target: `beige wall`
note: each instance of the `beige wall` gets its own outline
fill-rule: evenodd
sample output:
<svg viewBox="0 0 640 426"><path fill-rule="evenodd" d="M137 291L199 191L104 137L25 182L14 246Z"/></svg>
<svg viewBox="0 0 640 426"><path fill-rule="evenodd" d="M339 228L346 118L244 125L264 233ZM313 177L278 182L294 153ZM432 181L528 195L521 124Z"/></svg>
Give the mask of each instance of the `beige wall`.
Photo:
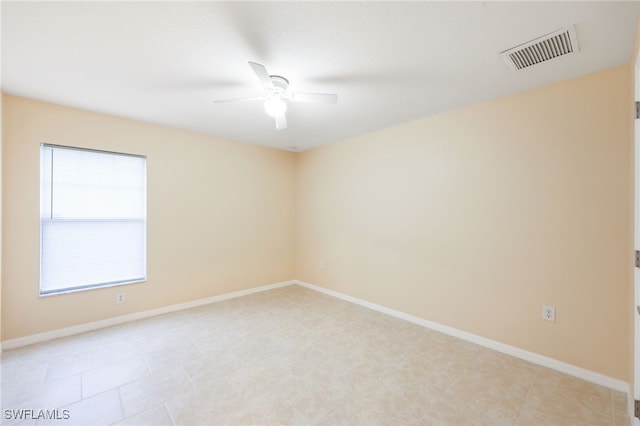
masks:
<svg viewBox="0 0 640 426"><path fill-rule="evenodd" d="M184 131L103 115L5 95L3 107L3 236L2 339L11 339L56 329L291 279L294 275L294 200L295 154L251 145L225 141ZM147 155L148 182L148 281L144 283L42 298L38 294L39 258L39 145L43 142ZM126 302L120 306L115 303L115 293L126 292Z"/></svg>
<svg viewBox="0 0 640 426"><path fill-rule="evenodd" d="M524 93L391 128L300 154L298 159L297 196L297 278L327 288L627 381L629 377L629 303L631 227L631 139L629 123L630 67L626 65ZM541 321L541 304L556 305L557 322Z"/></svg>

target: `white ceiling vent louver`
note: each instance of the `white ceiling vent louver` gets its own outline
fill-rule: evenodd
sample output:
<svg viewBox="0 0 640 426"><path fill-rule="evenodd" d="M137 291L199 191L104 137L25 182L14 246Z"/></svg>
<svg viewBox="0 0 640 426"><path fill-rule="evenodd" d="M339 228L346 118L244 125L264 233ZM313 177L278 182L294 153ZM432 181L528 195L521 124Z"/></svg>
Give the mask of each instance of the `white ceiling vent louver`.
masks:
<svg viewBox="0 0 640 426"><path fill-rule="evenodd" d="M575 25L571 27L559 30L541 37L535 39L500 53L502 57L510 68L515 71L519 70L566 55L580 51L575 29Z"/></svg>

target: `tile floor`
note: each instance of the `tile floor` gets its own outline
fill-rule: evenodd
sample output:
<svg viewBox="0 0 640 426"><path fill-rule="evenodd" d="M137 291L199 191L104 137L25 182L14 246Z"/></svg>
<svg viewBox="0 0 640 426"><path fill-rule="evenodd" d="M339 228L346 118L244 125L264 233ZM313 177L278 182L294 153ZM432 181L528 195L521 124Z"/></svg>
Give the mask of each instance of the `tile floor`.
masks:
<svg viewBox="0 0 640 426"><path fill-rule="evenodd" d="M2 354L2 424L39 425L247 425L251 424L364 425L628 425L626 395L604 388L297 286L291 286L9 351ZM68 419L15 420L5 409L20 409L47 410Z"/></svg>

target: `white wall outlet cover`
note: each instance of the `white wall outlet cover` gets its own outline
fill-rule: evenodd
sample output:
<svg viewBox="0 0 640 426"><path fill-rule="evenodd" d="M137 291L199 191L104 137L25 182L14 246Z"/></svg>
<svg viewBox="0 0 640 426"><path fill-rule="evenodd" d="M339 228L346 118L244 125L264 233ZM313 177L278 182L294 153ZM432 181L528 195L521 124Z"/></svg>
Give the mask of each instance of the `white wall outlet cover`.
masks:
<svg viewBox="0 0 640 426"><path fill-rule="evenodd" d="M545 320L555 322L555 307L553 306L547 305L543 305L542 308L542 319Z"/></svg>

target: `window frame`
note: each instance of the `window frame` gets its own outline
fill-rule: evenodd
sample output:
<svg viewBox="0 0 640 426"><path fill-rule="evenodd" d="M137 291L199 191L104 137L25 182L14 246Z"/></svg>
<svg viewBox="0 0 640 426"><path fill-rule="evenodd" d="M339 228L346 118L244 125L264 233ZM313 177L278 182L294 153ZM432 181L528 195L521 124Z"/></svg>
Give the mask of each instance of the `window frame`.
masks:
<svg viewBox="0 0 640 426"><path fill-rule="evenodd" d="M135 154L104 150L47 143L41 143L39 150L40 163L39 170L39 246L39 276L38 287L39 297L47 297L59 295L126 285L147 282L147 219L147 180L147 155ZM44 245L43 234L43 202L45 197L43 197L43 148L65 150L74 150L89 153L103 154L138 158L144 160L143 185L143 210L144 216L140 219L123 219L119 218L105 219L77 218L77 219L70 218L49 219L59 222L69 221L87 223L94 221L110 221L113 223L120 221L127 222L143 221L142 254L143 272L142 276L130 279L97 283L92 283L43 291L43 249ZM51 185L53 188L53 181Z"/></svg>

